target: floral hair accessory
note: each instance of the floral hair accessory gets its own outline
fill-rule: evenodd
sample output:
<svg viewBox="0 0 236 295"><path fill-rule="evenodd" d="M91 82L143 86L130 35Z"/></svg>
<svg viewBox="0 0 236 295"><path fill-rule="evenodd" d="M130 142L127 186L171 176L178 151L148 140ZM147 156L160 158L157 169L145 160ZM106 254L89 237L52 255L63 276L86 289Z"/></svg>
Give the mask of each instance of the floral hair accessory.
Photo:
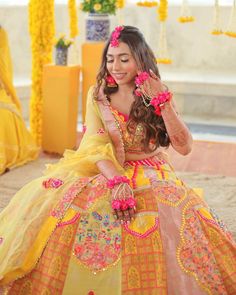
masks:
<svg viewBox="0 0 236 295"><path fill-rule="evenodd" d="M144 71L145 72L141 72L135 79L135 83L137 87L141 86L144 82L146 80L151 76L146 72Z"/></svg>
<svg viewBox="0 0 236 295"><path fill-rule="evenodd" d="M123 26L117 26L114 30L111 35L111 39L110 43L111 47L118 47L119 43L119 40L118 40L120 36L121 32L124 28Z"/></svg>
<svg viewBox="0 0 236 295"><path fill-rule="evenodd" d="M151 105L155 108L155 114L159 116L161 116L161 107L163 107L165 103L170 101L172 97L173 94L169 91L163 91L165 92L161 92L156 96L151 99L150 104Z"/></svg>

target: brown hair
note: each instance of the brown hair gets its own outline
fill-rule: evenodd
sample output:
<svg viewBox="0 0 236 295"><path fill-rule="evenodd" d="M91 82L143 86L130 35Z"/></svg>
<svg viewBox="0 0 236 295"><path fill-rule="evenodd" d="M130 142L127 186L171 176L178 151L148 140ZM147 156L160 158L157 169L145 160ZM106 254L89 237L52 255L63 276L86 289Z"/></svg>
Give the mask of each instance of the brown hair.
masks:
<svg viewBox="0 0 236 295"><path fill-rule="evenodd" d="M170 143L170 140L162 117L155 114L153 106L145 107L142 97L139 97L134 94L135 101L132 103L129 119L127 126L129 132L132 133L134 124L142 124L144 130L145 136L142 143L146 153L152 152L158 148L159 146L168 147ZM123 42L127 44L140 70L149 72L150 68L160 79L160 75L156 64L156 60L153 52L146 42L143 35L136 27L130 26L124 26L119 38L119 42ZM107 76L107 69L106 64L107 60L106 56L111 39L111 36L105 46L102 56L102 62L97 77L97 86L95 91L97 95L103 79ZM119 86L112 88L105 85L104 92L108 99L111 94L117 92ZM152 143L152 147L150 147L150 140Z"/></svg>

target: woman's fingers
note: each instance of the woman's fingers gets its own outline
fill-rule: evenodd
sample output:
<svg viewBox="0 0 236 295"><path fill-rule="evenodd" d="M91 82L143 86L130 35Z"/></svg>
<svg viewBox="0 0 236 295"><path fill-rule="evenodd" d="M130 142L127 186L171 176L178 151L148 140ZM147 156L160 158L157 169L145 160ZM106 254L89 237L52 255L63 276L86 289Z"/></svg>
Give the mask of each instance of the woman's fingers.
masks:
<svg viewBox="0 0 236 295"><path fill-rule="evenodd" d="M149 70L150 76L154 79L158 81L160 80L156 75L150 68Z"/></svg>

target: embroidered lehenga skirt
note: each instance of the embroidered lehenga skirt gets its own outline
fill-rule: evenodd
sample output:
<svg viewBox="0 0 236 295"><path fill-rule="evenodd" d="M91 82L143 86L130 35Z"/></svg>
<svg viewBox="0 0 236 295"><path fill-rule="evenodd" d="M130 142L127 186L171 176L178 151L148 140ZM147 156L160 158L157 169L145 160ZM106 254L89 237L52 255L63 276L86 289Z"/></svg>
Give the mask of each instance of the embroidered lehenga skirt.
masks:
<svg viewBox="0 0 236 295"><path fill-rule="evenodd" d="M175 174L169 164L164 161L154 158L147 161L126 162L125 167L126 174L131 180L137 202L137 211L134 219L130 224L126 223L122 225L113 217L110 203L111 193L106 186L106 178L100 174L92 178L79 178L61 179L65 184L60 186L58 178L54 187L40 187L41 193L47 192L49 199L51 194L59 194L57 205L48 213L48 217L38 230L28 254L28 261L33 261L31 269L23 274L15 275L15 280L5 287L5 293L13 295L33 294L56 295L122 295L155 295L210 294L215 295L236 294L235 243L224 225L207 205L202 198L184 184ZM45 177L29 185L34 186L46 181ZM48 225L53 220L55 226L48 233ZM37 206L43 206L43 202L38 203L35 199L35 207L37 212Z"/></svg>

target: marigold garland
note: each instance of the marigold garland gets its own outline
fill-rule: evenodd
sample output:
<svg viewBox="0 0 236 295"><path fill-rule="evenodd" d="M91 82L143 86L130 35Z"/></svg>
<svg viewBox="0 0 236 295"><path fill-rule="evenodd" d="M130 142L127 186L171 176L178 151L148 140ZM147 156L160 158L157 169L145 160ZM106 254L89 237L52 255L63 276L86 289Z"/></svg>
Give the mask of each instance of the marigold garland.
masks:
<svg viewBox="0 0 236 295"><path fill-rule="evenodd" d="M182 23L192 22L196 19L191 15L190 7L189 9L188 1L187 0L183 0L182 3L180 17L178 19L179 22Z"/></svg>
<svg viewBox="0 0 236 295"><path fill-rule="evenodd" d="M216 35L221 35L223 32L221 28L220 13L219 1L217 0L215 0L214 11L213 26L213 30L212 28L211 34Z"/></svg>
<svg viewBox="0 0 236 295"><path fill-rule="evenodd" d="M42 78L43 66L48 63L52 62L52 55L55 29L54 24L54 0L29 0L29 29L31 38L32 60L32 84L30 104L30 126L34 137L38 145L41 145L42 137Z"/></svg>
<svg viewBox="0 0 236 295"><path fill-rule="evenodd" d="M234 0L232 9L231 10L230 17L226 32L225 31L225 35L229 36L230 37L236 38L236 0Z"/></svg>
<svg viewBox="0 0 236 295"><path fill-rule="evenodd" d="M117 13L118 23L119 25L123 25L124 21L123 18L122 9L124 8L125 4L125 0L117 0L116 3L117 12L116 15Z"/></svg>
<svg viewBox="0 0 236 295"><path fill-rule="evenodd" d="M168 1L166 0L160 0L160 2L159 6L157 10L158 16L158 18L160 22L160 32L159 37L158 54L158 58L156 59L157 63L167 64L171 64L172 62L169 56L167 45L166 30L166 21L168 14Z"/></svg>
<svg viewBox="0 0 236 295"><path fill-rule="evenodd" d="M68 6L70 21L70 37L73 39L77 36L79 32L78 31L78 20L76 4L76 0L68 0Z"/></svg>
<svg viewBox="0 0 236 295"><path fill-rule="evenodd" d="M116 6L119 10L120 9L124 8L125 2L125 0L117 0L116 2Z"/></svg>
<svg viewBox="0 0 236 295"><path fill-rule="evenodd" d="M149 8L157 6L159 4L155 1L140 1L135 4L138 6L145 7Z"/></svg>
<svg viewBox="0 0 236 295"><path fill-rule="evenodd" d="M160 3L158 8L157 11L159 17L159 21L162 22L166 21L168 14L168 1L166 0L160 0Z"/></svg>

